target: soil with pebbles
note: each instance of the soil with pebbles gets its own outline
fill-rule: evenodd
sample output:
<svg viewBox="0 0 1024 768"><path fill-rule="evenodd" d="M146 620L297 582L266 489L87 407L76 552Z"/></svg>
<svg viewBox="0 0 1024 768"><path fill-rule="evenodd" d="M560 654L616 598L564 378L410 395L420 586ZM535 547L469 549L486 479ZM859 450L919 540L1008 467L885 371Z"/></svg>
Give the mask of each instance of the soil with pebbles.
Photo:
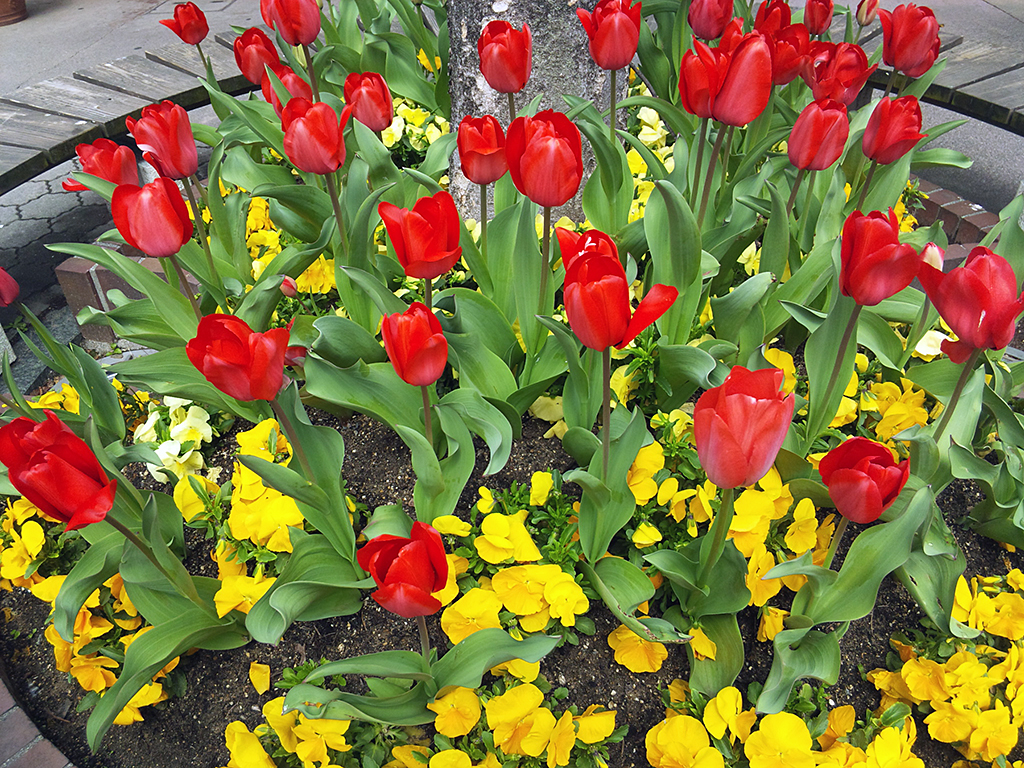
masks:
<svg viewBox="0 0 1024 768"><path fill-rule="evenodd" d="M87 714L74 711L83 693L70 677L55 670L52 650L41 630L47 620L47 606L22 589L0 595L0 663L10 679L10 688L43 732L80 768L217 768L229 762L223 734L227 723L241 719L250 729L262 722L261 706L280 692L257 694L247 678L251 661L269 664L273 681L286 668L324 657L332 659L391 649L417 649L416 624L388 613L369 600L357 615L293 625L276 647L256 644L225 652L202 651L182 658L180 664L188 683L184 694L144 711L145 721L128 727L112 727L97 755L90 752L84 739ZM569 689L566 701L582 708L596 703L618 711L617 724L629 724L629 734L610 753L614 767L646 766L644 736L664 715L660 692L674 679L689 675L685 651L670 647L668 658L658 673L634 674L615 663L605 638L618 624L597 600L591 602L596 636L579 635L579 646L565 644L542 661L542 673L554 684ZM891 634L914 626L920 614L911 596L892 578L885 579L872 614L853 624L841 641L843 665L840 680L827 691L830 706L853 704L860 715L878 705L879 696L861 673L884 665ZM323 413L315 420L336 425L345 438L345 476L351 494L372 508L398 502L411 509L414 477L406 447L388 428L360 415L341 422ZM477 486L503 487L514 481L527 484L535 469L570 469L572 464L556 440L541 439L547 423L528 420L506 467L497 476L482 477L487 450L479 446L477 469L459 504L463 510L475 502ZM956 525L954 530L967 558L967 573L996 573L1024 565L1022 555L1010 553ZM755 642L757 613L749 607L738 616L748 655L737 685L744 691L750 682L764 682L771 664L771 644ZM952 523L982 498L973 485L957 481L941 495L940 504ZM919 717L916 753L932 768L951 764L960 756L948 746L931 741ZM209 543L190 530L190 570L210 570ZM234 441L225 439L214 463L229 468ZM435 644L443 639L437 616L427 622ZM145 472L132 478L145 485Z"/></svg>

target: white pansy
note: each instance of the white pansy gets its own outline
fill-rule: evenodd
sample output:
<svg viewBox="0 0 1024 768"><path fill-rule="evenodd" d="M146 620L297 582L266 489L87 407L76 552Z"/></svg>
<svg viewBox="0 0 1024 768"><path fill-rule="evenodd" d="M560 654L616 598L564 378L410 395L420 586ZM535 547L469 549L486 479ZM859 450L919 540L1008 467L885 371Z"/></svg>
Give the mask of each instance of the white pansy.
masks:
<svg viewBox="0 0 1024 768"><path fill-rule="evenodd" d="M157 482L172 483L190 474L197 472L203 468L205 462L202 455L197 449L192 449L181 455L181 443L175 440L169 440L160 444L155 452L161 461L161 465L147 464L147 469Z"/></svg>
<svg viewBox="0 0 1024 768"><path fill-rule="evenodd" d="M156 429L156 424L159 422L160 416L159 412L153 410L149 415L146 421L136 427L133 433L133 439L135 443L147 443L158 442L159 438Z"/></svg>
<svg viewBox="0 0 1024 768"><path fill-rule="evenodd" d="M177 423L172 422L170 433L171 438L182 443L192 441L196 443L212 441L212 428L209 422L210 414L201 407L193 405L189 407L186 415Z"/></svg>

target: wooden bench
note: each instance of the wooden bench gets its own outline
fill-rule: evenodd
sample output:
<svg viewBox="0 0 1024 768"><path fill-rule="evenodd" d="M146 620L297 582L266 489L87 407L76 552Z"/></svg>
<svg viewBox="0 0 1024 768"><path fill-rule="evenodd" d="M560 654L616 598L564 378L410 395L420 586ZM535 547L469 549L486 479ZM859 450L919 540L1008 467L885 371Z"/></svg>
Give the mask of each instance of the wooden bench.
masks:
<svg viewBox="0 0 1024 768"><path fill-rule="evenodd" d="M205 76L205 70L195 49L180 42L136 56L130 56L25 87L0 97L0 196L45 170L75 157L75 146L103 137L117 140L126 137L125 117L139 117L143 106L168 99L189 110L210 103L207 91L196 79ZM255 87L239 73L232 50L234 33L222 33L211 37L203 52L211 59L215 76L224 92L235 95L251 91Z"/></svg>

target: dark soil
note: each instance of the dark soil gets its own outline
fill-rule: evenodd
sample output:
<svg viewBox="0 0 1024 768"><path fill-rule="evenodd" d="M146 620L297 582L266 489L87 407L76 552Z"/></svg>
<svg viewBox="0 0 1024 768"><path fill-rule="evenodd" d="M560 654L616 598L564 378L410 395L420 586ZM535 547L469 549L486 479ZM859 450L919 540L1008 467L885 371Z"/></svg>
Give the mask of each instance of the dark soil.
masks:
<svg viewBox="0 0 1024 768"><path fill-rule="evenodd" d="M48 607L23 590L0 594L5 624L0 632L0 665L5 666L16 696L46 735L80 768L216 768L228 762L223 729L233 720L242 720L250 729L262 722L261 706L280 691L257 695L247 678L250 661L268 664L274 681L284 668L323 658L333 659L389 649L417 649L415 623L394 616L368 600L358 615L294 625L277 646L251 644L235 651L198 653L182 658L180 666L187 680L187 692L165 703L144 709L145 723L111 728L98 755L90 754L84 738L87 714L74 712L83 692L72 678L55 670L52 650L43 633ZM686 652L674 647L659 673L636 675L615 663L605 638L618 623L598 602L591 603L597 634L553 651L542 663L541 670L552 684L569 688L568 702L584 707L597 703L618 711L617 724L629 724L629 734L609 755L617 768L646 765L644 738L647 731L665 716L660 693L674 678L687 678ZM891 634L912 627L920 614L908 592L892 579L884 580L873 613L852 625L841 642L843 665L840 681L828 690L830 707L851 703L860 715L878 706L879 695L861 674L884 665ZM388 428L358 415L340 424L325 413L314 420L337 425L346 440L345 475L351 494L372 509L381 504L400 503L410 510L414 478L407 449ZM504 471L486 479L479 474L486 462L486 449L478 449L477 473L468 483L459 506L463 511L476 501L478 485L501 488L513 482L528 483L534 470L552 468L564 471L573 466L556 441L540 439L548 424L528 420ZM954 526L967 558L967 574L1004 572L1011 567L1024 567L1021 554L1008 554L993 543ZM738 619L747 642L747 663L736 685L744 691L750 682L764 682L771 664L770 644L754 642L757 618L754 609L746 609ZM952 523L981 498L972 484L954 483L939 501ZM919 720L916 752L929 767L951 765L959 756L950 747L929 741L925 726ZM194 536L189 569L207 565L209 544ZM435 644L444 641L436 616L428 621ZM231 441L227 439L216 463L228 466Z"/></svg>

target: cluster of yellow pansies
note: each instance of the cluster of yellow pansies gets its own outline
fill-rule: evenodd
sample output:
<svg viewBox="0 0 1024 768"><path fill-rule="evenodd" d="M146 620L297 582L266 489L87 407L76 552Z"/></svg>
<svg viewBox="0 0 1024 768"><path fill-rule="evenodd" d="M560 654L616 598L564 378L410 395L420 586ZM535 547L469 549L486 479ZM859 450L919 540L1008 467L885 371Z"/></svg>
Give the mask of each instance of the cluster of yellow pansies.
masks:
<svg viewBox="0 0 1024 768"><path fill-rule="evenodd" d="M649 730L646 737L647 759L654 768L679 768L686 766L705 768L724 768L726 760L723 754L738 755L740 750L751 768L851 768L858 765L867 768L925 768L924 763L911 752L917 735L913 719L908 717L901 727L890 727L877 731L864 749L850 744L849 737L856 724L853 706L843 706L829 712L827 729L815 740L805 721L797 715L786 712L767 715L758 723L754 708L743 710L741 693L732 686L723 689L699 712L688 699L688 688L682 681L675 681L670 688L673 704L666 711L666 719Z"/></svg>
<svg viewBox="0 0 1024 768"><path fill-rule="evenodd" d="M384 146L390 149L404 139L408 140L410 146L420 152L424 151L440 137L450 132L450 125L443 117L431 113L402 98L394 98L395 116L389 126L382 131L381 138ZM427 64L425 56L421 63Z"/></svg>
<svg viewBox="0 0 1024 768"><path fill-rule="evenodd" d="M351 722L346 720L310 719L296 711L284 713L284 697L278 697L265 703L261 709L267 724L257 726L251 733L242 721L235 721L228 725L225 734L225 742L231 758L225 768L276 768L276 764L267 753L259 738L273 731L285 751L296 756L303 768L338 768L329 751L345 752L351 749L345 738Z"/></svg>
<svg viewBox="0 0 1024 768"><path fill-rule="evenodd" d="M926 704L931 711L925 718L929 734L935 740L951 744L970 760L992 761L1009 754L1018 743L1020 730L1024 723L1024 596L1024 574L1014 568L1006 576L974 577L970 584L961 577L958 583L953 614L954 619L981 633L972 644L960 641L953 645L956 651L941 661L921 655L914 645L893 641L903 664L898 671L875 669L868 677L882 693L882 707L899 700L912 705Z"/></svg>

